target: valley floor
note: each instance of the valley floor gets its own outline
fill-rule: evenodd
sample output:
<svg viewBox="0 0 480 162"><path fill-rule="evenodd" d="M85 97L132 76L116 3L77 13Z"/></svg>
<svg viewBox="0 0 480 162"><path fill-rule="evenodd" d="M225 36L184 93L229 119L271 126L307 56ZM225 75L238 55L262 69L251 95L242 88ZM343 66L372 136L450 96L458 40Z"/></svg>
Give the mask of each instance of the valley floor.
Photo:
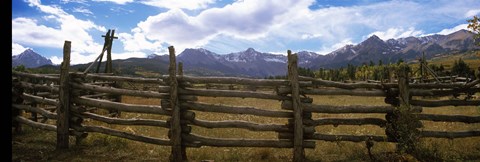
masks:
<svg viewBox="0 0 480 162"><path fill-rule="evenodd" d="M170 154L170 147L142 143L100 134L92 133L78 145L75 145L75 140L71 139L71 148L65 151L55 151L55 133L31 128L24 125L24 131L19 134L12 133L12 161L167 161ZM201 148L187 148L187 154L188 160L193 161L211 160L218 161L292 161L292 149L254 148L229 148L203 147ZM480 160L480 137L473 138L451 139L437 139L429 138L421 140L419 145L422 152L416 159L430 161L457 161ZM307 159L314 161L371 161L364 142L332 142L316 141L316 149L305 149ZM193 127L191 131L201 135L216 137L229 138L265 138L276 139L277 133L272 132L256 132L240 129L212 129ZM345 105L351 104L362 105L385 105L382 97L327 96L313 96L314 102L318 104ZM276 101L257 99L246 99L199 97L199 101L203 102L221 104L228 104L240 106L254 106L259 108L280 110L280 102ZM368 126L316 126L316 132L331 134L340 134L345 133L359 135L365 134L384 135L384 129L377 126ZM246 120L261 123L287 123L287 119L277 119L265 117L257 117L250 115L235 115L216 113L208 113L196 112L196 118L207 120ZM86 120L86 124L101 125L134 133L147 135L160 138L167 138L167 129L155 127L141 126L128 126L110 125L94 121ZM480 106L460 107L424 108L424 113L447 114L455 114L480 116ZM423 122L426 129L450 131L461 130L476 130L480 129L480 123L475 124L432 122ZM376 142L372 151L375 158L382 161L391 159L396 146L392 143ZM327 117L372 117L385 118L380 114L340 114L336 115L326 114L314 114L312 118ZM124 96L122 101L126 103L137 103L157 105L161 102L157 99L149 99ZM122 118L145 118L164 119L168 117L152 115L140 115L132 113L122 113ZM414 157L404 157L407 159L415 161Z"/></svg>

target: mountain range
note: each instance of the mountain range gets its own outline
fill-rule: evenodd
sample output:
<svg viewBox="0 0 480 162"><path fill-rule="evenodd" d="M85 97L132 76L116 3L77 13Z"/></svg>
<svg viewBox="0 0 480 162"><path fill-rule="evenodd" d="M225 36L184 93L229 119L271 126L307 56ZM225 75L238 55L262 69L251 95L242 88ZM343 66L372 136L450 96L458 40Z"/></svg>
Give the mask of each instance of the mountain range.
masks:
<svg viewBox="0 0 480 162"><path fill-rule="evenodd" d="M346 67L348 64L359 65L372 61L376 63L380 60L384 63L396 62L400 59L410 61L418 58L424 53L427 58L455 53L460 53L473 50L479 50L480 48L474 44L474 34L464 30L459 31L446 35L432 35L420 37L412 37L384 40L375 35L370 36L369 38L356 45L347 45L330 53L323 55L314 52L304 51L298 52L299 66L312 69ZM250 47L244 51L226 54L218 54L202 48L193 49L187 48L177 56L177 62L183 62L185 74L193 75L216 76L232 76L261 77L281 75L285 75L287 70L287 58L285 55L260 52ZM114 60L113 67L121 72L129 70L129 74L135 73L135 70L143 70L165 74L168 67L168 55L161 55L153 54L145 58L131 58L123 60ZM83 65L77 65L78 68Z"/></svg>
<svg viewBox="0 0 480 162"><path fill-rule="evenodd" d="M395 39L390 39L385 41L374 35L356 45L347 45L343 47L325 55L318 54L314 52L304 51L298 52L299 66L312 69L345 67L349 64L356 65L360 65L372 61L376 63L380 60L384 63L396 62L400 59L410 61L419 58L424 53L427 58L444 54L459 53L474 50L479 50L480 48L474 44L473 34L466 30L461 30L447 35L432 35L420 37L410 37ZM178 55L177 60L184 63L184 70L186 74L207 75L244 76L256 77L260 77L280 75L285 75L287 68L287 57L283 55L259 52L251 48L240 52L225 54L218 54L204 49L201 48L197 49L186 49ZM149 58L162 57L169 58L161 55L151 55Z"/></svg>

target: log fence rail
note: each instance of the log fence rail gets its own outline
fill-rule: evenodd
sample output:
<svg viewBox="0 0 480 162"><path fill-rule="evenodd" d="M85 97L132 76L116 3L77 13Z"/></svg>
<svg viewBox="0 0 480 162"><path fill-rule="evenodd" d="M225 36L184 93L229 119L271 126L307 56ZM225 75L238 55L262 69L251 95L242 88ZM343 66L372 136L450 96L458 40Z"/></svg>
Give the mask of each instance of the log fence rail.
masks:
<svg viewBox="0 0 480 162"><path fill-rule="evenodd" d="M217 147L259 147L292 148L294 161L305 161L304 148L315 149L315 141L343 141L360 142L368 140L382 142L396 142L395 136L388 135L369 135L327 134L316 131L315 127L323 125L374 125L382 128L393 122L388 119L376 118L316 118L311 114L321 113L328 114L361 113L392 114L402 104L407 105L418 119L423 121L446 122L480 123L480 116L423 114L422 107L458 106L480 106L480 100L476 99L431 100L419 99L419 96L453 96L480 93L480 80L464 83L408 83L408 73L396 83L343 83L323 80L297 75L297 55L288 51L288 79L259 79L228 77L200 77L183 75L182 64L176 65L174 48L169 46L170 60L169 75L164 75L157 78L144 78L117 76L109 73L97 74L69 72L70 42L66 40L64 48L64 61L61 67L61 74L32 74L12 71L12 112L13 127L21 131L21 124L41 129L57 132L57 149L69 148L69 136L73 136L79 141L87 137L88 133L95 132L142 142L172 147L170 161L186 161L186 147L212 146ZM236 128L254 131L268 131L278 133L278 138L266 139L248 139L211 137L195 134L191 126L207 128ZM385 102L390 106L354 105L336 106L313 103L312 95L342 95L380 97L385 97ZM265 109L254 107L205 103L197 101L197 96L247 98L255 98L282 102L278 110ZM167 135L169 139L154 137L126 132L106 127L84 124L84 118L116 125L135 125L159 127L169 130ZM289 120L286 124L258 123L241 120L212 121L195 118L195 112L210 113L244 114ZM156 119L128 119L97 114L89 110L93 108L113 111L163 115L169 118L164 120ZM425 130L419 129L421 137L446 138L480 137L480 130L473 130L452 132ZM121 102L120 96L133 96L158 99L159 105L126 104ZM138 90L119 86L119 82L154 85L156 91L146 90ZM32 120L25 117L22 111L32 113ZM266 88L274 91L259 90L258 87ZM56 121L56 124L46 123L46 120ZM37 122L37 115L45 119ZM201 84L206 86L193 86Z"/></svg>

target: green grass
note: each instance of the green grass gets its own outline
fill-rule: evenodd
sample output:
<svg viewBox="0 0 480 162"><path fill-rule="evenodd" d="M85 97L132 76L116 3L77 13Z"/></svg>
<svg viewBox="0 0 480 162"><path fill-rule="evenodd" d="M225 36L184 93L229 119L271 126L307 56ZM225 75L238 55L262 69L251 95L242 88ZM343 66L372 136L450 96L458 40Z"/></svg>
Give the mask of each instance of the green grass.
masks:
<svg viewBox="0 0 480 162"><path fill-rule="evenodd" d="M25 130L22 134L14 134L12 141L12 161L135 161L167 161L170 154L170 147L142 143L95 133L91 133L80 145L74 145L74 139L70 150L64 151L55 151L55 132L50 132L34 129L24 126ZM292 149L253 148L203 147L201 148L187 148L187 156L190 161L212 160L219 161L292 161ZM480 160L480 137L473 138L451 139L441 139L425 138L420 141L421 158L427 161L453 161ZM316 149L306 149L306 157L312 161L370 161L364 142L334 142L316 141ZM192 126L192 133L211 137L228 138L277 139L277 133L271 132L255 132L242 129L229 129L225 128L211 129ZM273 110L280 110L280 101L257 99L244 99L220 97L199 97L200 102L240 106L253 106L264 109ZM381 97L330 96L312 96L315 104L346 105L386 105ZM209 120L244 120L259 123L267 123L286 124L288 120L266 117L259 117L251 115L243 115L216 113L195 112L198 119ZM315 128L317 132L329 134L384 135L384 129L376 126L344 126L319 126ZM168 129L148 126L131 126L111 125L86 119L85 124L92 125L100 125L132 133L167 139ZM423 122L426 130L452 131L469 130L480 130L480 124L449 123L439 122ZM454 107L424 108L424 113L443 114L456 114L480 116L480 107L469 106ZM380 160L391 160L395 158L414 159L410 157L402 157L393 153L395 149L395 143L376 142L372 150L375 157ZM315 113L312 118L329 117L373 117L384 118L385 114L319 114ZM149 99L124 96L121 100L126 103L159 105L159 99ZM122 112L122 118L134 118L169 119L165 116ZM100 114L107 114L105 110L96 110Z"/></svg>

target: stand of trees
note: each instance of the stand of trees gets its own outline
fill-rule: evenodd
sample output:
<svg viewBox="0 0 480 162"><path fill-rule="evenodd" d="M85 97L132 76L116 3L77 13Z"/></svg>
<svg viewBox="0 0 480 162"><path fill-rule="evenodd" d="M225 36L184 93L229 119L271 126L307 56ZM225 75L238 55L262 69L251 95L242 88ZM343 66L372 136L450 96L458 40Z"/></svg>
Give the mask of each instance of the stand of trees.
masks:
<svg viewBox="0 0 480 162"><path fill-rule="evenodd" d="M313 69L299 67L298 71L300 75L323 79L323 80L342 81L364 81L373 80L387 82L390 80L397 78L396 72L400 64L404 62L403 60L400 60L395 63L384 64L380 59L376 65L373 61L356 66L357 65L348 64L347 67L343 67L336 69L331 69L321 68L317 70L311 70ZM453 66L451 70L447 70L441 63L440 65L434 64L429 64L428 67L434 71L438 76L449 76L453 75L475 79L475 70L471 69L461 58L455 61ZM410 71L410 76L415 77L421 77L419 66ZM285 79L287 76L271 76L265 78L272 79ZM423 75L430 75L425 70Z"/></svg>

